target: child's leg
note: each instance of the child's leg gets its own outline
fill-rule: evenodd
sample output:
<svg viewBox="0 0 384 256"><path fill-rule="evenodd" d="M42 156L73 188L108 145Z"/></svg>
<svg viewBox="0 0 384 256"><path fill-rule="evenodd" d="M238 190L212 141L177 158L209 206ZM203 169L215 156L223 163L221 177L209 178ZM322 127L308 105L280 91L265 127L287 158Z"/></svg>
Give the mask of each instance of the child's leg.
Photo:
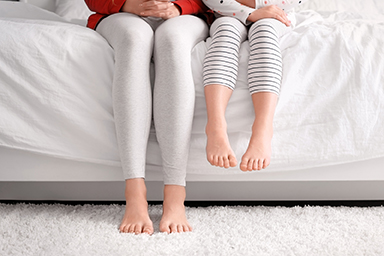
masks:
<svg viewBox="0 0 384 256"><path fill-rule="evenodd" d="M284 34L290 30L282 23L274 19L263 19L253 24L249 30L250 56L248 70L248 78L250 91L254 107L255 115L255 120L252 129L252 134L248 148L242 158L240 169L244 171L259 170L268 166L270 162L271 152L271 143L273 132L273 118L278 98L282 76L282 59L279 42L279 38Z"/></svg>
<svg viewBox="0 0 384 256"><path fill-rule="evenodd" d="M110 16L101 21L96 30L108 41L114 50L115 54L115 68L112 91L112 96L117 137L118 144L123 172L126 183L126 192L127 206L125 214L120 227L120 232L153 233L152 222L150 222L147 210L147 202L143 197L145 187L144 182L145 171L146 151L151 119L152 98L149 75L149 67L153 46L153 30L144 20L135 15L126 13L119 13ZM141 200L133 201L136 197Z"/></svg>
<svg viewBox="0 0 384 256"><path fill-rule="evenodd" d="M237 80L238 66L240 45L247 38L246 29L242 23L234 18L224 17L216 20L211 27L211 34L212 40L206 55L204 62L204 71L203 69L204 85L208 120L206 128L207 140L207 145L206 149L208 161L213 165L226 168L236 166L237 161L233 151L229 143L227 132L227 126L225 118L225 110Z"/></svg>
<svg viewBox="0 0 384 256"><path fill-rule="evenodd" d="M191 231L191 228L186 218L184 205L185 195L185 182L187 165L190 146L190 141L194 111L195 97L195 87L192 74L191 63L191 51L195 45L205 39L208 35L208 25L201 19L191 15L184 15L164 21L156 30L155 35L155 45L154 56L156 75L154 89L154 120L157 138L161 150L164 180L164 194L163 215L160 224L160 231L165 232L180 232Z"/></svg>
<svg viewBox="0 0 384 256"><path fill-rule="evenodd" d="M207 159L212 165L227 168L237 166L237 160L233 151L230 145L227 133L227 124L225 118L225 111L229 100L233 90L219 84L212 84L204 87L208 121L206 126L207 144L206 149Z"/></svg>
<svg viewBox="0 0 384 256"><path fill-rule="evenodd" d="M255 113L255 119L252 128L252 135L247 149L241 160L240 167L241 171L247 171L258 170L266 168L270 163L271 151L271 142L273 134L273 118L278 98L277 94L268 92L261 92L252 94L252 99L254 107Z"/></svg>

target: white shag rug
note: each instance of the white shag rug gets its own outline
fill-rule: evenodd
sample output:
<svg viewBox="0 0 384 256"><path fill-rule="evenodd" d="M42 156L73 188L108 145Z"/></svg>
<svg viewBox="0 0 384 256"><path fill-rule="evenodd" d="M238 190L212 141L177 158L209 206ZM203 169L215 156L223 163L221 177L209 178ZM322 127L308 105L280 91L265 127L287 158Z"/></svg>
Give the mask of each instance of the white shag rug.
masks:
<svg viewBox="0 0 384 256"><path fill-rule="evenodd" d="M149 209L150 216L154 223L155 233L151 236L143 234L139 235L119 233L118 228L125 209L125 205L89 205L37 204L0 204L0 255L280 255L384 255L384 207L322 207L318 206L290 207L235 206L187 207L187 216L195 231L189 233L171 234L160 233L158 228L162 210L162 205L151 205Z"/></svg>

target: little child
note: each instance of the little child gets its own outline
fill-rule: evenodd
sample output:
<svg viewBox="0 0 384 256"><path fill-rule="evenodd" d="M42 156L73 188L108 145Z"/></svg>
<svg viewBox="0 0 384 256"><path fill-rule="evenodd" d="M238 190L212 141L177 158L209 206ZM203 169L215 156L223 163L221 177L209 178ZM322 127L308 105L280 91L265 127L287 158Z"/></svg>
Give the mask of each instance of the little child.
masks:
<svg viewBox="0 0 384 256"><path fill-rule="evenodd" d="M249 38L250 54L248 65L248 78L249 90L252 98L255 114L255 118L252 128L252 133L248 147L241 160L240 167L242 171L262 170L270 164L271 152L271 142L273 134L273 119L282 80L282 58L279 43L279 38L291 30L292 25L285 11L290 10L304 1L280 0L204 0L205 4L214 11L218 17L210 28L210 35L212 39L204 61L203 74L208 121L206 126L207 142L206 151L208 160L212 165L227 168L237 166L237 159L229 143L225 113L226 107L236 84L238 72L239 52L241 43Z"/></svg>

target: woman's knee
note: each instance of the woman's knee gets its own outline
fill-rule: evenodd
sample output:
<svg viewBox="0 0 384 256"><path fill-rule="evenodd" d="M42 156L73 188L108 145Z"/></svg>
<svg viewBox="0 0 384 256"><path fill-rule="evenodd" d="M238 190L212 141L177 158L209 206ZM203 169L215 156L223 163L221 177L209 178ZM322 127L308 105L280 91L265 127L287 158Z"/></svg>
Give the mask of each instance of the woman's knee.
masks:
<svg viewBox="0 0 384 256"><path fill-rule="evenodd" d="M191 48L199 42L205 39L208 35L208 27L206 23L201 19L195 16L189 15L183 15L178 17L167 20L163 23L156 29L155 36L155 47L160 45L169 46L166 48L170 49L170 50L181 46Z"/></svg>
<svg viewBox="0 0 384 256"><path fill-rule="evenodd" d="M127 13L117 13L119 14L114 14L104 19L98 26L97 31L101 31L101 34L106 37L106 38L112 46L120 45L127 46L133 46L142 47L146 45L153 45L153 31L149 24L142 19L138 16L133 14Z"/></svg>

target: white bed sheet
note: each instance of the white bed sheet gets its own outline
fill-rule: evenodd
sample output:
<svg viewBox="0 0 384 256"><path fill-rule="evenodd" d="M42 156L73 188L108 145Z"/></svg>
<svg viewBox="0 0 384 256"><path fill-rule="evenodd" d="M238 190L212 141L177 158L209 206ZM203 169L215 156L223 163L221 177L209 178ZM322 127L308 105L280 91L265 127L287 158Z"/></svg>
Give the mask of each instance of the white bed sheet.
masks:
<svg viewBox="0 0 384 256"><path fill-rule="evenodd" d="M21 149L70 159L115 165L119 165L119 161L112 114L111 85L113 69L113 51L104 38L94 31L85 27L71 24L54 13L50 13L56 20L38 20L30 17L44 17L48 12L36 7L21 3L8 3L0 2L2 11L8 7L19 8L22 13L29 6L27 19L23 19L19 16L12 18L13 12L7 12L8 17L0 16L0 57L0 107L1 111L0 128L0 145L7 147Z"/></svg>
<svg viewBox="0 0 384 256"><path fill-rule="evenodd" d="M284 63L284 76L280 99L275 115L272 164L267 171L281 171L344 163L384 156L384 71L384 5L382 1L366 1L364 6L358 1L328 1L308 1L296 14L298 23L293 32L282 38L281 45ZM111 101L111 86L113 70L113 51L102 37L92 30L60 20L33 20L19 16L14 19L2 13L0 17L0 108L0 146L25 150L67 159L120 166L116 142ZM209 39L196 45L192 55L192 64L196 88L196 105L188 172L194 174L233 174L238 172L237 167L226 170L210 166L205 157L205 140L204 129L206 118L202 81L202 63ZM246 41L241 48L240 72L237 87L227 109L228 128L231 144L239 160L246 149L253 119L253 108L246 84L246 73L248 46ZM148 166L161 166L160 152L152 129L148 149ZM40 10L34 9L36 16L41 15Z"/></svg>

